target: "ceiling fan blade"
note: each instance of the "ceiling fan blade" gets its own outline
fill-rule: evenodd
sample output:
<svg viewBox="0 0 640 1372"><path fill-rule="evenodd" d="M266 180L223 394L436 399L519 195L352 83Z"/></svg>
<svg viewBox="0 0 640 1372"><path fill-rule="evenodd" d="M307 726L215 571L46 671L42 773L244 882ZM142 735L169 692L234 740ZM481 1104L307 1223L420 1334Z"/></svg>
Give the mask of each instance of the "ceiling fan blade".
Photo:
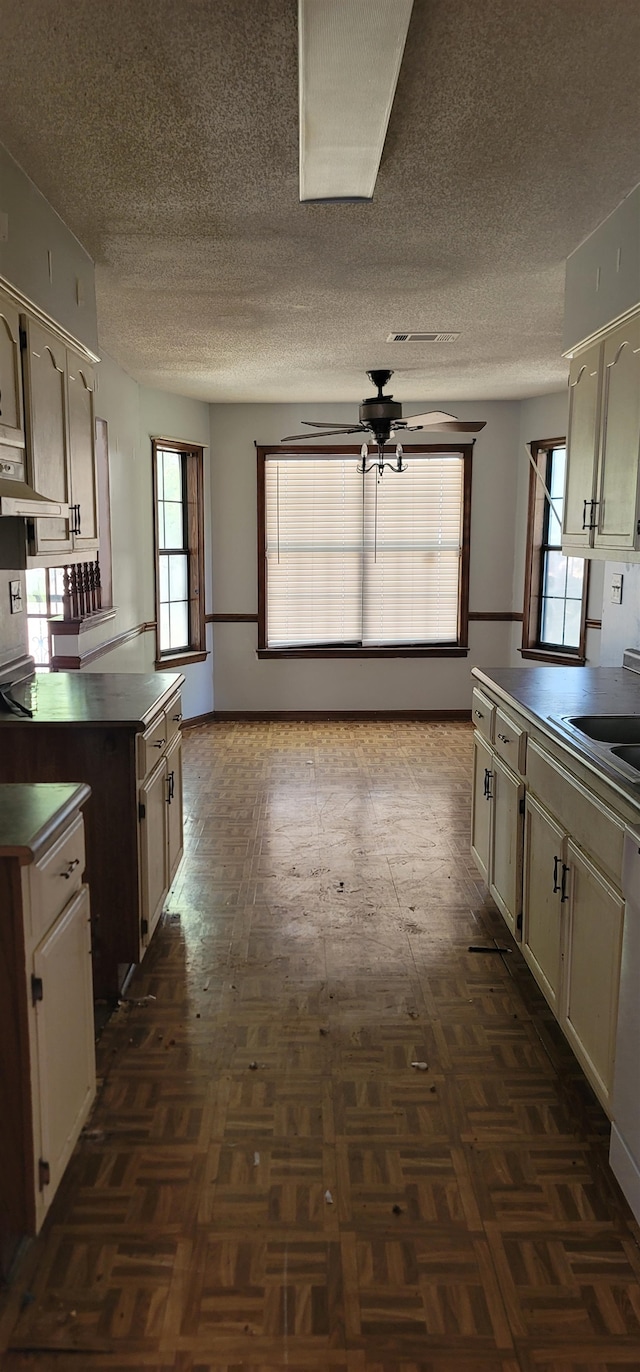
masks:
<svg viewBox="0 0 640 1372"><path fill-rule="evenodd" d="M280 441L284 443L313 438L317 439L335 435L342 436L352 433L368 432L364 427L359 425L353 428L331 430L325 431L320 434L314 434L306 433L284 437Z"/></svg>
<svg viewBox="0 0 640 1372"><path fill-rule="evenodd" d="M340 428L342 428L347 432L354 432L354 425L347 423L343 423L340 421L301 421L301 422L313 427L329 427L336 431ZM357 428L363 427L362 425L358 425Z"/></svg>
<svg viewBox="0 0 640 1372"><path fill-rule="evenodd" d="M421 430L458 432L463 433L476 433L482 430L486 425L486 421L468 421L452 420L436 422L429 420L427 416L416 416L428 422L418 424L406 423L406 431Z"/></svg>
<svg viewBox="0 0 640 1372"><path fill-rule="evenodd" d="M409 425L417 427L427 427L427 424L455 421L457 417L450 413L438 411L431 411L419 414L406 416L403 422Z"/></svg>

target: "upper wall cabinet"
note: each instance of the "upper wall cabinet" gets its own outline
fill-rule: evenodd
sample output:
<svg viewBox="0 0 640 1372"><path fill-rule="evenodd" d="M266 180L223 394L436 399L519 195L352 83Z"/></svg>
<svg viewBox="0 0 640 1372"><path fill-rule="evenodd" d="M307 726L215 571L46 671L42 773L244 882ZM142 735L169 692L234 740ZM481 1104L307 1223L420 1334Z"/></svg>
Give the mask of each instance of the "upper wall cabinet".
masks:
<svg viewBox="0 0 640 1372"><path fill-rule="evenodd" d="M31 527L29 553L41 563L70 560L70 555L86 554L98 548L98 533L93 400L94 378L92 367L45 326L23 315L21 319L27 441L30 480L39 493L69 505L69 518L36 520Z"/></svg>
<svg viewBox="0 0 640 1372"><path fill-rule="evenodd" d="M0 449L5 445L16 448L24 449L25 443L21 362L20 349L20 324L18 308L4 292L0 291Z"/></svg>
<svg viewBox="0 0 640 1372"><path fill-rule="evenodd" d="M577 353L571 364L569 383L569 413L563 547L567 553L580 549L580 556L640 561L639 507L640 503L640 313L612 328L602 340Z"/></svg>

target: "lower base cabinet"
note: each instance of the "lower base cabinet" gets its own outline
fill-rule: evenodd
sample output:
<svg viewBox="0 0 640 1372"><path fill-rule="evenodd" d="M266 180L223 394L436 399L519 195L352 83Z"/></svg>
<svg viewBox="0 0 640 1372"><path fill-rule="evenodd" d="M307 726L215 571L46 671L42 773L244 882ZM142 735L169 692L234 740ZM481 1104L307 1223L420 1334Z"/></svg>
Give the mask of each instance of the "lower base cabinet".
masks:
<svg viewBox="0 0 640 1372"><path fill-rule="evenodd" d="M141 955L147 947L159 920L167 893L183 854L182 767L182 741L179 733L174 737L165 754L141 784L139 790L139 815L141 939Z"/></svg>
<svg viewBox="0 0 640 1372"><path fill-rule="evenodd" d="M85 863L84 828L80 809L91 793L85 784L0 785L0 1071L0 1274L6 1278L22 1237L38 1233L90 1110L96 1091L89 889L82 881Z"/></svg>
<svg viewBox="0 0 640 1372"><path fill-rule="evenodd" d="M549 814L528 793L525 806L525 844L522 952L533 974L554 1013L559 1017L562 952L562 905L564 899L562 861L564 833Z"/></svg>
<svg viewBox="0 0 640 1372"><path fill-rule="evenodd" d="M610 1110L612 1096L624 912L624 898L570 840L567 845L570 896L566 928L564 965L565 971L561 1022L567 1037L604 1106Z"/></svg>
<svg viewBox="0 0 640 1372"><path fill-rule="evenodd" d="M526 801L525 834L525 862L522 951L528 964L603 1106L610 1111L611 1105L624 907L623 897L537 801L528 794Z"/></svg>

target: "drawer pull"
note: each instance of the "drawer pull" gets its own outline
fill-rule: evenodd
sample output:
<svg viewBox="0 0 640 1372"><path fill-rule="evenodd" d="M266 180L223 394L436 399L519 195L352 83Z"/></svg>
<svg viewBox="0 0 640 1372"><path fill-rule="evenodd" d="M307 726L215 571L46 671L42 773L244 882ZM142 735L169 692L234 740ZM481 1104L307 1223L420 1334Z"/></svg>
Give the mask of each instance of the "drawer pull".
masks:
<svg viewBox="0 0 640 1372"><path fill-rule="evenodd" d="M501 733L498 733L498 739L507 744L511 742L511 739L507 736Z"/></svg>
<svg viewBox="0 0 640 1372"><path fill-rule="evenodd" d="M484 717L483 712L475 708L474 713L476 717L481 719Z"/></svg>
<svg viewBox="0 0 640 1372"><path fill-rule="evenodd" d="M181 722L183 716L181 712L180 712L173 715L172 718L174 722Z"/></svg>
<svg viewBox="0 0 640 1372"><path fill-rule="evenodd" d="M76 858L69 862L66 870L61 873L61 876L65 879L69 879L77 866L79 865L80 859Z"/></svg>
<svg viewBox="0 0 640 1372"><path fill-rule="evenodd" d="M164 746L166 741L163 737L153 742L152 746L160 749Z"/></svg>

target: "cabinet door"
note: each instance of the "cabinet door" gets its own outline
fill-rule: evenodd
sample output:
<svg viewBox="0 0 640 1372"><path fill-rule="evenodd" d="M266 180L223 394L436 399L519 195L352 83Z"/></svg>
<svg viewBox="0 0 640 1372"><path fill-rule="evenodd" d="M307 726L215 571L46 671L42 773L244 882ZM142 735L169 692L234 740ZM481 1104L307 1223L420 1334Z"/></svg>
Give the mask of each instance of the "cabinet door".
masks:
<svg viewBox="0 0 640 1372"><path fill-rule="evenodd" d="M167 885L172 881L183 854L183 813L182 790L182 736L178 734L167 751L166 757L167 777L167 826L168 862Z"/></svg>
<svg viewBox="0 0 640 1372"><path fill-rule="evenodd" d="M590 528L592 504L596 494L595 488L598 450L602 355L602 344L598 343L577 356L571 363L569 381L569 409L567 439L567 460L562 539L563 547L588 547L593 540Z"/></svg>
<svg viewBox="0 0 640 1372"><path fill-rule="evenodd" d="M76 550L95 551L98 546L98 511L95 456L94 374L91 367L71 351L67 350L70 479L71 497L75 510L73 545Z"/></svg>
<svg viewBox="0 0 640 1372"><path fill-rule="evenodd" d="M22 325L26 332L26 347L23 353L29 465L31 484L43 495L66 504L72 501L69 484L66 397L66 348L53 334L23 315ZM68 518L35 519L33 537L30 548L32 555L72 551L72 541Z"/></svg>
<svg viewBox="0 0 640 1372"><path fill-rule="evenodd" d="M565 985L562 999L560 1023L604 1108L610 1108L613 1082L614 1055L623 925L624 901L593 864L569 840L569 915L567 923L565 954Z"/></svg>
<svg viewBox="0 0 640 1372"><path fill-rule="evenodd" d="M565 858L565 835L549 814L527 793L525 808L525 860L523 894L523 954L550 1006L558 1018L562 962L562 877Z"/></svg>
<svg viewBox="0 0 640 1372"><path fill-rule="evenodd" d="M37 1069L38 1081L34 1114L38 1123L35 1148L36 1182L36 1206L38 1227L56 1190L95 1095L95 1061L90 928L89 890L84 885L65 908L33 955L33 973L42 983L42 997L35 1006ZM48 1165L48 1182L41 1186L40 1161Z"/></svg>
<svg viewBox="0 0 640 1372"><path fill-rule="evenodd" d="M494 794L490 870L491 874L490 891L514 938L520 938L518 920L521 910L523 835L524 822L520 807L524 797L524 786L495 756L492 763Z"/></svg>
<svg viewBox="0 0 640 1372"><path fill-rule="evenodd" d="M640 316L636 316L613 331L604 343L603 391L598 493L597 524L594 540L595 547L627 549L636 547L638 467L640 451Z"/></svg>
<svg viewBox="0 0 640 1372"><path fill-rule="evenodd" d="M489 872L493 763L493 754L479 735L474 734L474 745L471 852L485 882L489 884Z"/></svg>
<svg viewBox="0 0 640 1372"><path fill-rule="evenodd" d="M168 888L167 859L168 842L167 837L167 774L166 759L162 758L156 768L141 786L139 793L141 819L139 823L140 846L141 906L141 954L149 943L161 913L164 900Z"/></svg>
<svg viewBox="0 0 640 1372"><path fill-rule="evenodd" d="M23 411L19 311L6 294L0 291L0 445L7 444L23 450L25 446Z"/></svg>

